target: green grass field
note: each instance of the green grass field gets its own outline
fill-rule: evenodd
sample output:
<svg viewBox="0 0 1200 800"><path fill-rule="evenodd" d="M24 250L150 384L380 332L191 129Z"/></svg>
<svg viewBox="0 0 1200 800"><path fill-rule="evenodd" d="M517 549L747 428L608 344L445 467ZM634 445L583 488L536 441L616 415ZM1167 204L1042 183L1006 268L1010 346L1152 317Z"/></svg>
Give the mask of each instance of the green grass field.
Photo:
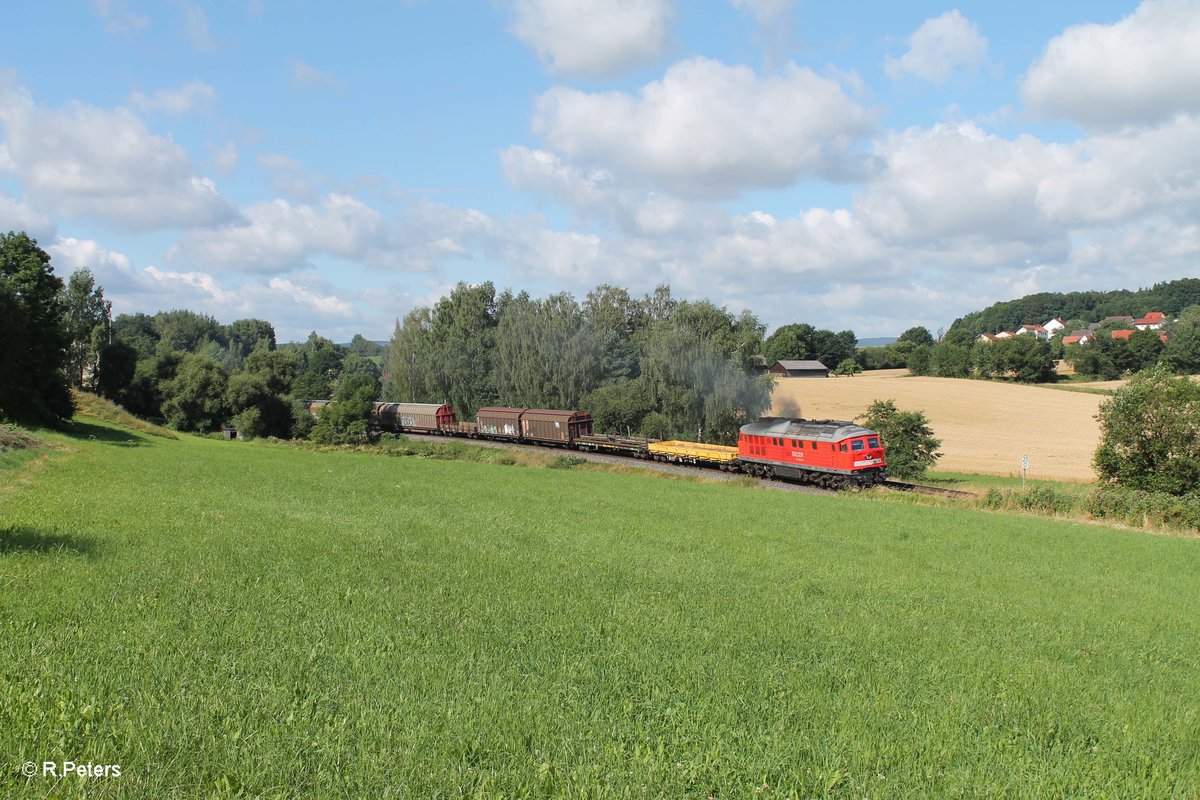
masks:
<svg viewBox="0 0 1200 800"><path fill-rule="evenodd" d="M145 436L91 419L46 457L0 460L0 796L205 797L1194 797L1200 794L1200 541L1021 516L880 502L868 496L811 496L601 472L302 450L281 445ZM22 778L23 761L120 764L120 778Z"/></svg>

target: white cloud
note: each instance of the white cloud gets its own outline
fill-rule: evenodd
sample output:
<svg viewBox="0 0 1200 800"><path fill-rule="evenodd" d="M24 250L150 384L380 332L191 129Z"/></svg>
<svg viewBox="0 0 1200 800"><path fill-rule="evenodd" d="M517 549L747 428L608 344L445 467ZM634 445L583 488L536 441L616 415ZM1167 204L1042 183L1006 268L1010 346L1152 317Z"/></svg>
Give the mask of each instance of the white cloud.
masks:
<svg viewBox="0 0 1200 800"><path fill-rule="evenodd" d="M956 69L974 70L986 62L988 42L980 33L977 25L964 17L958 10L954 9L934 18L927 19L909 38L909 50L899 58L887 57L884 62L885 70L891 79L899 79L909 74L937 84L945 83Z"/></svg>
<svg viewBox="0 0 1200 800"><path fill-rule="evenodd" d="M199 80L194 80L175 89L158 90L151 97L136 91L130 95L129 102L132 107L144 113L163 113L173 116L180 116L200 107L212 106L217 96L215 89L211 85Z"/></svg>
<svg viewBox="0 0 1200 800"><path fill-rule="evenodd" d="M95 220L131 230L141 230L214 224L233 218L237 211L219 195L212 181L197 174L185 150L169 139L151 133L142 120L126 109L106 110L73 101L60 111L36 105L26 90L16 85L11 75L0 73L0 123L5 131L6 170L15 173L24 188L25 202L35 209L66 218Z"/></svg>
<svg viewBox="0 0 1200 800"><path fill-rule="evenodd" d="M210 52L215 50L217 46L211 32L208 20L204 10L201 6L183 0L179 0L179 5L184 17L184 28L188 37L196 49L205 52Z"/></svg>
<svg viewBox="0 0 1200 800"><path fill-rule="evenodd" d="M12 231L23 231L36 239L43 240L53 236L55 231L55 227L52 221L46 216L31 209L22 203L0 191L0 233L6 233Z"/></svg>
<svg viewBox="0 0 1200 800"><path fill-rule="evenodd" d="M629 68L653 62L667 50L671 8L667 0L514 0L513 6L515 17L510 32L535 51L540 59L553 71L596 78L611 77Z"/></svg>
<svg viewBox="0 0 1200 800"><path fill-rule="evenodd" d="M289 60L289 66L293 82L299 87L306 88L330 89L341 92L345 89L343 82L332 76L317 69L306 63L296 59Z"/></svg>
<svg viewBox="0 0 1200 800"><path fill-rule="evenodd" d="M1129 16L1112 25L1090 24L1072 26L1053 39L1022 80L1021 91L1025 103L1036 113L1050 117L1067 117L1086 127L1110 127L1159 121L1178 113L1200 111L1200 7L1195 0L1146 0Z"/></svg>
<svg viewBox="0 0 1200 800"><path fill-rule="evenodd" d="M1011 140L989 134L970 122L961 125L940 124L930 129L913 129L891 134L875 146L877 166L866 191L856 198L855 205L867 226L892 240L928 244L949 237L979 237L993 241L1061 246L1062 230L1050 224L1038 210L1038 190L1041 179L1071 166L1075 158L1067 148L1046 144L1026 134Z"/></svg>
<svg viewBox="0 0 1200 800"><path fill-rule="evenodd" d="M1157 127L1093 135L1071 146L1072 160L1064 169L1046 174L1038 186L1038 207L1053 223L1069 226L1100 226L1161 212L1194 219L1200 214L1200 147L1200 119L1192 116L1179 116Z"/></svg>
<svg viewBox="0 0 1200 800"><path fill-rule="evenodd" d="M51 254L57 274L67 275L83 267L90 269L114 307L114 313L130 313L136 310L150 313L171 308L184 308L210 314L224 322L243 317L265 318L275 325L282 338L297 338L317 326L345 324L352 328L360 313L352 302L332 287L313 277L289 279L275 277L231 283L203 271L171 271L152 265L138 270L124 254L110 250L93 240L65 237L45 249Z"/></svg>
<svg viewBox="0 0 1200 800"><path fill-rule="evenodd" d="M189 260L209 268L267 273L300 268L314 255L323 254L364 261L386 260L388 233L384 220L377 211L351 196L330 193L319 205L307 204L294 205L283 199L251 205L243 211L245 223L213 228L190 230L183 235L179 244L168 252L168 258Z"/></svg>
<svg viewBox="0 0 1200 800"><path fill-rule="evenodd" d="M723 213L713 207L690 204L670 194L630 190L619 186L611 174L603 169L584 169L569 163L553 153L514 146L501 152L501 167L510 184L516 189L546 194L574 210L584 220L614 221L625 231L633 234L660 235L676 234L714 223L714 217L721 218Z"/></svg>
<svg viewBox="0 0 1200 800"><path fill-rule="evenodd" d="M761 77L749 68L698 58L674 64L660 80L645 85L636 97L622 92L587 93L559 86L539 97L534 127L551 149L585 165L605 167L629 183L640 181L689 197L732 196L749 187L785 187L804 174L833 178L843 177L851 170L847 155L870 126L868 114L844 93L838 83L792 63L781 74Z"/></svg>
<svg viewBox="0 0 1200 800"><path fill-rule="evenodd" d="M94 11L104 22L106 31L113 34L132 34L146 27L149 23L149 17L133 13L123 0L92 0L91 4Z"/></svg>

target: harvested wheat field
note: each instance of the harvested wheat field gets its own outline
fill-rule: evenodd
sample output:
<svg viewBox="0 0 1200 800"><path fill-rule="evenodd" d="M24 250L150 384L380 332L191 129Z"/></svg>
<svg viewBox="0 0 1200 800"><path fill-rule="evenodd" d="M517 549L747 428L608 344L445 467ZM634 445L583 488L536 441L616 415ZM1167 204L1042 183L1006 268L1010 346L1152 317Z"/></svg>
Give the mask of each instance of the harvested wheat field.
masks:
<svg viewBox="0 0 1200 800"><path fill-rule="evenodd" d="M944 456L938 463L938 469L1001 475L1019 474L1022 454L1030 455L1030 478L1084 481L1095 480L1091 459L1099 438L1099 427L1095 417L1103 395L1061 391L1049 388L987 381L908 376L906 370L882 370L848 378L811 379L795 378L778 380L773 395L772 415L849 419L861 414L872 401L892 399L902 410L923 410L943 445Z"/></svg>

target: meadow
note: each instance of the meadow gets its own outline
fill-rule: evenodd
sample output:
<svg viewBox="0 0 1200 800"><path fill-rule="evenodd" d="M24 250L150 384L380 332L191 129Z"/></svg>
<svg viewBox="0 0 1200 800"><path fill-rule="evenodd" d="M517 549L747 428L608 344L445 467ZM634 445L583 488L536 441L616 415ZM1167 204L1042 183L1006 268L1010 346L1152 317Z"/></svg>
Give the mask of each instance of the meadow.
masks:
<svg viewBox="0 0 1200 800"><path fill-rule="evenodd" d="M777 380L770 415L849 419L863 413L871 401L893 399L902 410L924 410L936 435L944 442L938 470L1005 475L1019 474L1022 455L1030 455L1030 476L1043 480L1066 481L1095 481L1091 460L1101 436L1096 414L1109 386L1101 384L1078 384L1075 388L1098 388L1102 393L1060 390L1053 387L990 381L911 376L904 370L879 370L848 378Z"/></svg>
<svg viewBox="0 0 1200 800"><path fill-rule="evenodd" d="M881 502L865 495L815 496L607 472L299 449L280 444L155 437L83 417L71 436L38 433L60 446L37 457L0 460L0 796L29 797L1194 797L1200 791L1200 541L1033 517ZM120 778L22 778L21 763L45 760L121 765Z"/></svg>

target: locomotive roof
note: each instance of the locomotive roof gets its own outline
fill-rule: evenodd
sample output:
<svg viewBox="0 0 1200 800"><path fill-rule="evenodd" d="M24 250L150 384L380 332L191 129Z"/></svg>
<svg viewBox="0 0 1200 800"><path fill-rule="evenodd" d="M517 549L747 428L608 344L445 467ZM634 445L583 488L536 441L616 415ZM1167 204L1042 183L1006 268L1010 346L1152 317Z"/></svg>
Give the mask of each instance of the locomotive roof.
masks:
<svg viewBox="0 0 1200 800"><path fill-rule="evenodd" d="M865 428L850 421L836 420L774 419L745 425L740 428L740 433L747 435L789 437L836 441L863 435L874 435L875 431Z"/></svg>

